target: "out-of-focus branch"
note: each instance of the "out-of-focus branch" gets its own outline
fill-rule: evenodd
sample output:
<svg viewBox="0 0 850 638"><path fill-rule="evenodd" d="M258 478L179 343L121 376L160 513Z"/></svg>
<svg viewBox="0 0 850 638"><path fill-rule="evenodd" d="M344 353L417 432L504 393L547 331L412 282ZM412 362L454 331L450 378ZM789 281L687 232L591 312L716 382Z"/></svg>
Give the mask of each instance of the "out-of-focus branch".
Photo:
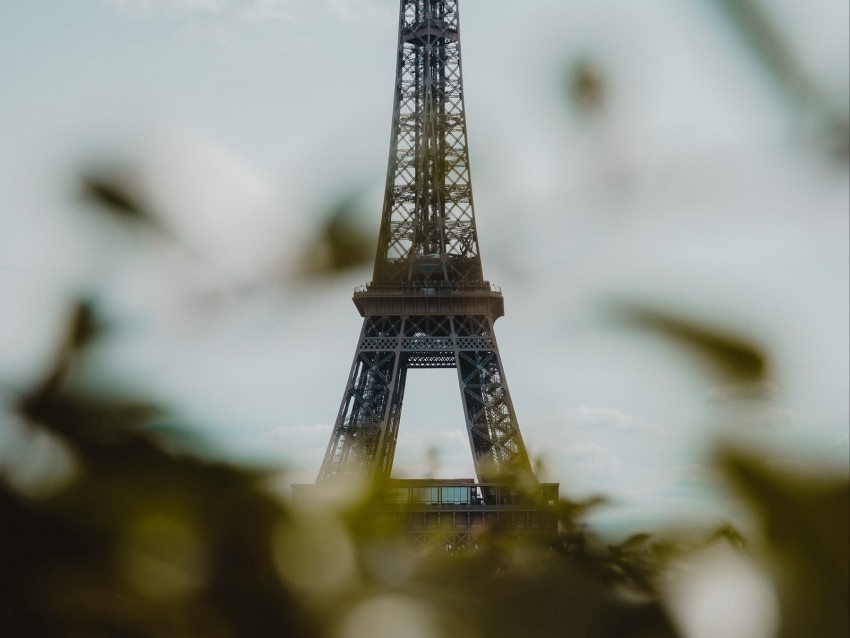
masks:
<svg viewBox="0 0 850 638"><path fill-rule="evenodd" d="M818 140L826 149L845 161L850 160L850 119L845 105L840 105L801 63L798 55L777 27L773 18L758 0L719 0L708 3L718 8L753 55L792 103L814 119L817 128Z"/></svg>

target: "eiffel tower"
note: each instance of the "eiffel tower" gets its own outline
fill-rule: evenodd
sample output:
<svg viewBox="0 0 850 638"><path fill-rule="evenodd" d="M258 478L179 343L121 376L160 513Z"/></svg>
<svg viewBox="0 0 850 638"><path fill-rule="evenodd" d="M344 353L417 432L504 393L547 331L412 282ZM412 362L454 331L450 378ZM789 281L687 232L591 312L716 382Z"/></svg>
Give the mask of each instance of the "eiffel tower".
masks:
<svg viewBox="0 0 850 638"><path fill-rule="evenodd" d="M516 418L494 332L494 322L505 313L502 293L483 278L473 205L462 78L458 0L401 0L391 143L381 224L372 282L355 290L353 300L364 321L350 375L317 481L317 485L359 476L385 480L391 475L408 369L456 368L468 436L480 488L471 480L410 482L404 485L431 504L504 502L511 490L499 488L520 481L536 483ZM452 486L466 490L462 496L445 490Z"/></svg>

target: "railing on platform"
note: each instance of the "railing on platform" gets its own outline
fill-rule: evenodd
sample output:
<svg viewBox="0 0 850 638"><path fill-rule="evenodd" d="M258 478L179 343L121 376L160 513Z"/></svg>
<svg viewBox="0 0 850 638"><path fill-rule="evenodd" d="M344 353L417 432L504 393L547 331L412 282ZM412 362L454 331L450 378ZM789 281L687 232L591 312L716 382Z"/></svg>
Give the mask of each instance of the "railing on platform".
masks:
<svg viewBox="0 0 850 638"><path fill-rule="evenodd" d="M502 294L501 287L494 285L487 281L477 284L458 284L440 281L417 284L396 285L368 284L355 287L354 294L359 295L363 294L392 296L407 295L485 295Z"/></svg>

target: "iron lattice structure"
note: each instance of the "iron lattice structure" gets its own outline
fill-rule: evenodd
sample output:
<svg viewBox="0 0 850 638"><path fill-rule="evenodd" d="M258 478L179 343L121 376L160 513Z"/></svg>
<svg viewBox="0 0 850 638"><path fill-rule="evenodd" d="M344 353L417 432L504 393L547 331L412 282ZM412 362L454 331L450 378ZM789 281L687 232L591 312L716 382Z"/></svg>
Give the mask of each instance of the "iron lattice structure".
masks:
<svg viewBox="0 0 850 638"><path fill-rule="evenodd" d="M473 205L462 81L458 0L401 0L393 122L383 212L372 283L355 291L354 301L364 321L349 379L318 479L319 483L367 473L376 478L390 478L407 375L410 368L456 368L477 477L483 482L533 474L518 426L493 329L494 323L503 313L502 293L483 279Z"/></svg>

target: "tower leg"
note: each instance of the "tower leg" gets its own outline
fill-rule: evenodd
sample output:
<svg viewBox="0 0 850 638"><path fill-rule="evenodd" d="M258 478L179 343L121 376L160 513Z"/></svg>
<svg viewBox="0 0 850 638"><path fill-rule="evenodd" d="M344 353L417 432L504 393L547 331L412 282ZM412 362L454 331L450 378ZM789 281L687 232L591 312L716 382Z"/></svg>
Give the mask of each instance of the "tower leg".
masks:
<svg viewBox="0 0 850 638"><path fill-rule="evenodd" d="M348 383L318 480L320 482L353 475L366 475L377 478L389 478L392 468L408 368L457 368L466 424L476 472L480 481L512 479L531 474L531 467L518 425L493 332L493 319L486 315L415 315L411 316L368 316L365 320Z"/></svg>
<svg viewBox="0 0 850 638"><path fill-rule="evenodd" d="M398 317L370 317L365 320L347 385L334 428L318 478L320 482L352 476L389 477L391 470L407 372L401 353L401 333L402 319Z"/></svg>
<svg viewBox="0 0 850 638"><path fill-rule="evenodd" d="M518 477L524 474L531 474L530 462L523 442L504 373L490 318L479 316L455 317L457 371L469 439L477 474L480 481Z"/></svg>

